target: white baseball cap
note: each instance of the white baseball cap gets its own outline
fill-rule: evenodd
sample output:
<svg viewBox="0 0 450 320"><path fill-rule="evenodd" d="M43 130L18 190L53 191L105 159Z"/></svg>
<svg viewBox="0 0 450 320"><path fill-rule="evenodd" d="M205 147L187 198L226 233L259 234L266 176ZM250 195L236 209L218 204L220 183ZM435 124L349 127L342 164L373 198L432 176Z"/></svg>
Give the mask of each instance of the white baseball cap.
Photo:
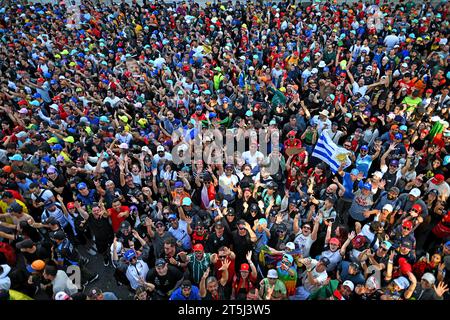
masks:
<svg viewBox="0 0 450 320"><path fill-rule="evenodd" d="M120 149L128 149L129 147L127 143L121 143L119 146Z"/></svg>
<svg viewBox="0 0 450 320"><path fill-rule="evenodd" d="M59 301L64 300L71 300L71 297L65 292L63 291L61 291L57 293L56 294L54 299Z"/></svg>
<svg viewBox="0 0 450 320"><path fill-rule="evenodd" d="M376 178L381 179L383 177L383 173L379 171L377 171L373 173L373 176L378 177Z"/></svg>
<svg viewBox="0 0 450 320"><path fill-rule="evenodd" d="M286 248L290 250L295 250L295 244L293 242L289 242L287 243L286 244Z"/></svg>
<svg viewBox="0 0 450 320"><path fill-rule="evenodd" d="M161 145L157 147L157 152L164 152L165 151L164 146Z"/></svg>
<svg viewBox="0 0 450 320"><path fill-rule="evenodd" d="M348 280L347 280L343 282L343 286L346 286L351 289L352 292L354 289L354 285L352 281Z"/></svg>
<svg viewBox="0 0 450 320"><path fill-rule="evenodd" d="M278 274L276 270L275 269L271 269L268 271L267 278L278 279Z"/></svg>
<svg viewBox="0 0 450 320"><path fill-rule="evenodd" d="M435 276L431 273L428 272L423 275L421 279L426 281L430 284L434 284L436 280Z"/></svg>
<svg viewBox="0 0 450 320"><path fill-rule="evenodd" d="M390 204L385 204L382 209L391 212L393 211L393 206Z"/></svg>
<svg viewBox="0 0 450 320"><path fill-rule="evenodd" d="M421 193L421 191L417 188L413 188L409 193L409 195L411 195L415 197L420 197Z"/></svg>

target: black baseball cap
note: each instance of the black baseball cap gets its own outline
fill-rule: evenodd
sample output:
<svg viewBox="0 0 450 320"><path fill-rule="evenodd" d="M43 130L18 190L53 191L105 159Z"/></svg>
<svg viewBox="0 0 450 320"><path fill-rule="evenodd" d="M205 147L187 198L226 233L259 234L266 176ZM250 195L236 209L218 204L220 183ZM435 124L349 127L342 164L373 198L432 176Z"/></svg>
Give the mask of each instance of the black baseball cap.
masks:
<svg viewBox="0 0 450 320"><path fill-rule="evenodd" d="M224 228L224 226L223 222L219 220L220 221L216 221L215 223L215 227L220 229L223 228Z"/></svg>
<svg viewBox="0 0 450 320"><path fill-rule="evenodd" d="M31 239L26 239L20 242L16 243L16 248L20 250L21 249L28 249L32 248L35 244L34 243Z"/></svg>
<svg viewBox="0 0 450 320"><path fill-rule="evenodd" d="M327 267L330 263L330 261L327 257L324 257L320 258L319 262L320 262Z"/></svg>
<svg viewBox="0 0 450 320"><path fill-rule="evenodd" d="M45 224L49 224L54 225L58 224L58 220L53 216L49 217L45 222Z"/></svg>
<svg viewBox="0 0 450 320"><path fill-rule="evenodd" d="M287 227L285 223L281 223L277 226L277 230L280 231L286 232L287 231Z"/></svg>
<svg viewBox="0 0 450 320"><path fill-rule="evenodd" d="M23 207L19 204L16 202L14 202L9 206L7 211L10 212L14 212L21 213L23 211Z"/></svg>
<svg viewBox="0 0 450 320"><path fill-rule="evenodd" d="M227 207L227 215L235 215L235 211L234 208L229 207L228 209Z"/></svg>
<svg viewBox="0 0 450 320"><path fill-rule="evenodd" d="M123 221L120 226L120 230L129 230L127 229L132 226L131 225L128 221Z"/></svg>
<svg viewBox="0 0 450 320"><path fill-rule="evenodd" d="M58 240L64 240L66 238L66 234L65 234L64 230L60 229L61 230L58 230L52 233L50 237L53 239Z"/></svg>
<svg viewBox="0 0 450 320"><path fill-rule="evenodd" d="M163 266L166 265L166 261L164 259L160 258L156 260L155 265L157 267Z"/></svg>
<svg viewBox="0 0 450 320"><path fill-rule="evenodd" d="M192 284L190 280L184 280L181 285L181 288L191 288L192 286Z"/></svg>

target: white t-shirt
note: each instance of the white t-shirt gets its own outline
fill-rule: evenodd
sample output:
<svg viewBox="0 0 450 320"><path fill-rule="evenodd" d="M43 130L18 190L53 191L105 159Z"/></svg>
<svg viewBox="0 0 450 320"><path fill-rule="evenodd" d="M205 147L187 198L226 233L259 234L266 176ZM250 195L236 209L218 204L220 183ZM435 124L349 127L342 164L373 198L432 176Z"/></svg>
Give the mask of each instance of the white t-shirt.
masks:
<svg viewBox="0 0 450 320"><path fill-rule="evenodd" d="M140 285L139 283L139 279L141 278L145 279L147 274L149 270L148 264L141 260L137 260L136 264L134 265L129 265L126 271L126 276L130 283L130 286L135 290Z"/></svg>
<svg viewBox="0 0 450 320"><path fill-rule="evenodd" d="M250 151L246 151L242 153L242 157L245 161L247 163L251 165L252 169L258 165L258 159L262 159L261 160L265 157L264 156L260 151L256 151L252 156L252 153Z"/></svg>
<svg viewBox="0 0 450 320"><path fill-rule="evenodd" d="M107 102L109 102L113 108L115 107L120 100L120 98L116 97L113 98L107 97L103 100L104 105Z"/></svg>
<svg viewBox="0 0 450 320"><path fill-rule="evenodd" d="M360 96L365 96L368 89L367 85L362 86L360 87L358 83L356 81L352 83L352 91L353 95L357 94L358 92L362 95Z"/></svg>
<svg viewBox="0 0 450 320"><path fill-rule="evenodd" d="M233 186L234 188L239 181L237 176L236 175L232 175L229 177L227 177L225 173L221 175L219 179L219 186L222 190L223 188L223 192L225 195L229 195L233 193L232 188Z"/></svg>
<svg viewBox="0 0 450 320"><path fill-rule="evenodd" d="M38 194L37 196L34 194L35 193L31 194L31 199L35 201L38 197L39 196L43 200L44 204L45 202L55 196L51 190L47 190L43 191L43 189L40 189Z"/></svg>
<svg viewBox="0 0 450 320"><path fill-rule="evenodd" d="M301 229L296 235L294 242L294 244L302 251L302 255L305 259L305 257L309 257L310 253L310 249L312 245L314 242L314 240L312 240L311 235L307 236L307 237L302 234Z"/></svg>

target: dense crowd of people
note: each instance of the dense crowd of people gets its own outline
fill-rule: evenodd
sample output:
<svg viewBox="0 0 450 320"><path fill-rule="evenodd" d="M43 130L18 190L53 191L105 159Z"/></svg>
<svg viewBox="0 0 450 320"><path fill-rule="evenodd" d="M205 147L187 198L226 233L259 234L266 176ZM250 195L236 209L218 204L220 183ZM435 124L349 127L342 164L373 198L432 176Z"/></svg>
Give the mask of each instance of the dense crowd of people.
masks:
<svg viewBox="0 0 450 320"><path fill-rule="evenodd" d="M293 2L234 1L200 4L183 1L171 5L158 1L105 4L83 0L80 6L66 1L45 4L11 1L0 9L0 163L0 300L119 300L119 293L92 284L109 275L137 300L449 300L450 263L450 196L449 59L449 4L445 2L371 2L319 1L304 5ZM104 269L93 268L92 259L103 259ZM346 152L339 154L328 149L332 145Z"/></svg>

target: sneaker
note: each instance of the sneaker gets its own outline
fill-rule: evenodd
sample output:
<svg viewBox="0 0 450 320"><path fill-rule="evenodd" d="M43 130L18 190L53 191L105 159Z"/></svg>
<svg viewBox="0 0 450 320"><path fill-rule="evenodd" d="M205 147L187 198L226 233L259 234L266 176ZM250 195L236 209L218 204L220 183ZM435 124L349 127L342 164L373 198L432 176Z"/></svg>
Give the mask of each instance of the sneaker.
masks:
<svg viewBox="0 0 450 320"><path fill-rule="evenodd" d="M92 255L90 256L95 256L97 253L97 251L93 250L95 249L91 247L87 250L88 254Z"/></svg>

